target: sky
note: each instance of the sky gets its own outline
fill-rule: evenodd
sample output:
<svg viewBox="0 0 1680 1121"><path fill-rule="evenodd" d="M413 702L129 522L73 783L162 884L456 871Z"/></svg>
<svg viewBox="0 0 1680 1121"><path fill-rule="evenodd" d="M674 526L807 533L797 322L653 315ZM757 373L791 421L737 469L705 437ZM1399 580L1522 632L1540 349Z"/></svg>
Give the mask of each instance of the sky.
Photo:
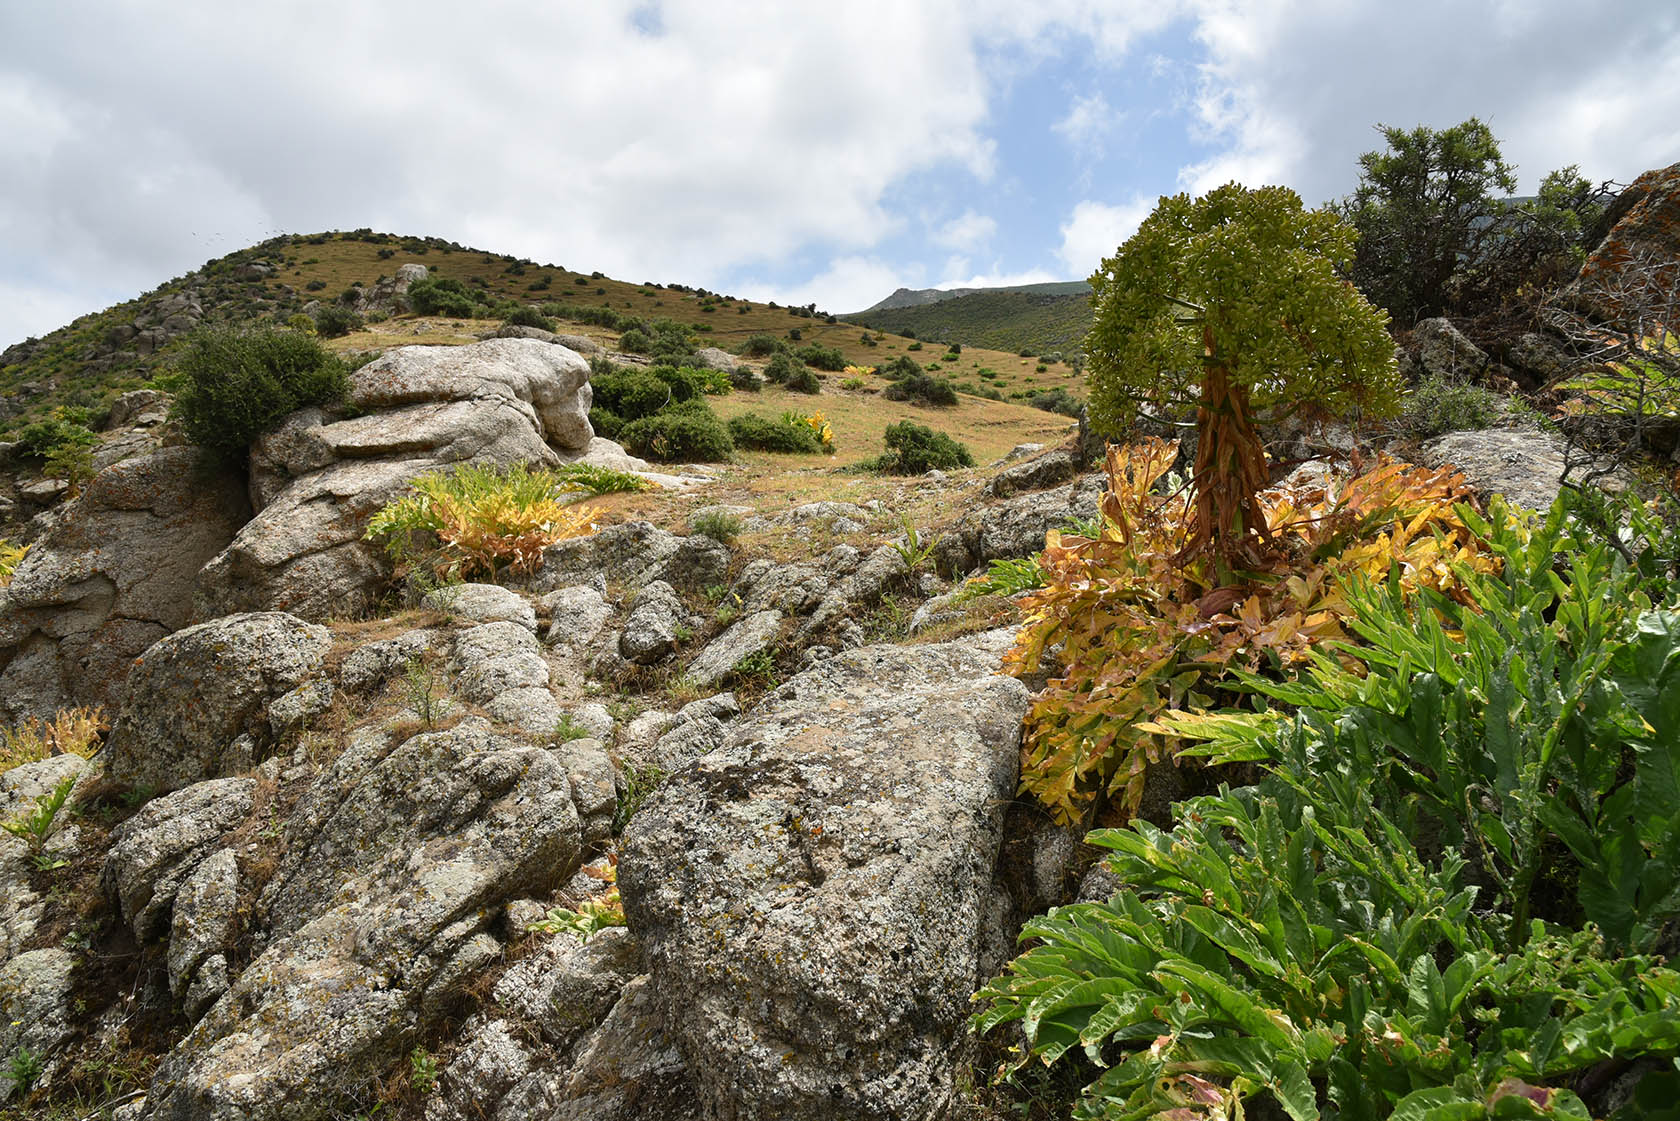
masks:
<svg viewBox="0 0 1680 1121"><path fill-rule="evenodd" d="M1359 153L1383 146L1376 125L1447 127L1475 115L1490 125L1526 194L1546 172L1574 163L1589 179L1625 181L1680 159L1680 4L1666 0L1092 0L842 0L452 1L0 0L0 348L137 295L210 260L278 234L361 228L432 237L634 282L677 283L840 313L864 309L897 289L1085 279L1166 193L1200 193L1226 182L1290 185L1314 206L1354 190Z"/></svg>

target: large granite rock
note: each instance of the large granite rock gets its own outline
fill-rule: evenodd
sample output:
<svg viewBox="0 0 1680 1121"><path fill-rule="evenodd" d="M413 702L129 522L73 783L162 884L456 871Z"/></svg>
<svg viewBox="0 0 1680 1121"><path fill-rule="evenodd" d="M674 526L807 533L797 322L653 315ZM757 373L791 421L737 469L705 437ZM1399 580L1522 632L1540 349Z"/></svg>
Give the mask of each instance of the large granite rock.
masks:
<svg viewBox="0 0 1680 1121"><path fill-rule="evenodd" d="M593 535L561 541L545 550L542 565L530 582L534 591L546 592L607 577L633 590L660 579L680 588L700 589L726 581L730 556L729 547L705 535L677 536L644 522L636 521L604 527Z"/></svg>
<svg viewBox="0 0 1680 1121"><path fill-rule="evenodd" d="M953 1064L980 971L981 926L999 844L1002 811L1014 793L1020 725L1029 697L1021 682L992 674L1009 635L998 632L945 646L865 648L835 657L784 684L716 750L672 777L644 803L623 835L618 878L632 928L644 942L654 991L711 1116L753 1119L932 1118L949 1104Z"/></svg>
<svg viewBox="0 0 1680 1121"><path fill-rule="evenodd" d="M356 1092L452 1009L451 994L503 952L492 930L507 901L543 893L575 872L580 854L579 826L564 768L547 752L495 736L487 722L475 717L449 730L425 733L399 743L380 733L361 735L313 787L286 823L285 857L261 900L272 940L162 1063L141 1117L179 1121L228 1121L250 1117L308 1119L334 1116L337 1101Z"/></svg>
<svg viewBox="0 0 1680 1121"><path fill-rule="evenodd" d="M1046 531L1066 525L1071 520L1096 518L1106 481L1098 472L1053 489L1022 494L1001 502L968 510L933 546L933 557L941 570L958 576L986 566L991 560L1029 556L1043 549Z"/></svg>
<svg viewBox="0 0 1680 1121"><path fill-rule="evenodd" d="M270 729L267 705L318 673L333 642L327 629L276 611L232 616L185 628L158 642L136 660L106 746L112 779L164 792L248 768L257 763Z"/></svg>
<svg viewBox="0 0 1680 1121"><path fill-rule="evenodd" d="M1424 444L1418 459L1426 466L1437 467L1448 463L1458 468L1474 488L1485 495L1499 493L1517 505L1536 510L1546 510L1558 496L1566 462L1566 444L1556 434L1532 429L1485 429L1449 433ZM1601 477L1597 484L1607 490L1618 491L1627 485L1620 472Z"/></svg>
<svg viewBox="0 0 1680 1121"><path fill-rule="evenodd" d="M0 723L12 723L29 716L50 717L58 708L89 704L116 705L134 658L157 640L189 623L198 569L231 541L251 513L241 482L194 448L176 447L124 461L103 470L31 548L0 597Z"/></svg>
<svg viewBox="0 0 1680 1121"><path fill-rule="evenodd" d="M251 496L256 515L230 546L204 567L197 609L201 618L240 611L281 608L311 618L363 610L374 602L389 571L383 555L363 538L369 517L404 492L412 478L469 460L482 465L559 464L557 448L576 452L590 445L588 365L569 349L529 339L496 339L463 347L400 347L353 373L349 404L362 415L335 420L318 409L303 409L254 445L251 457Z"/></svg>
<svg viewBox="0 0 1680 1121"><path fill-rule="evenodd" d="M1621 192L1606 215L1610 229L1589 254L1576 280L1558 296L1560 302L1578 306L1599 318L1618 319L1621 304L1648 281L1658 291L1672 292L1680 274L1680 162L1666 167L1645 172Z"/></svg>
<svg viewBox="0 0 1680 1121"><path fill-rule="evenodd" d="M222 837L245 819L254 804L255 779L225 778L201 782L152 801L113 831L101 877L106 892L117 900L122 915L139 941L146 942L170 928L176 894Z"/></svg>

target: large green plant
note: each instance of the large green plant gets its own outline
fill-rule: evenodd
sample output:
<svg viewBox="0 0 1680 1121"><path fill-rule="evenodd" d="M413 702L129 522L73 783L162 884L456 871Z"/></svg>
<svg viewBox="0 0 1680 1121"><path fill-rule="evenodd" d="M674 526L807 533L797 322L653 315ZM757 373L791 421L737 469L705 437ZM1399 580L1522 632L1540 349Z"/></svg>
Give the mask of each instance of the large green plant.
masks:
<svg viewBox="0 0 1680 1121"><path fill-rule="evenodd" d="M350 389L346 364L313 338L296 331L277 329L238 330L211 327L197 331L175 365L183 382L174 402L174 413L190 441L230 459L243 455L252 441L298 408L342 400Z"/></svg>
<svg viewBox="0 0 1680 1121"><path fill-rule="evenodd" d="M1577 536L1564 501L1535 529L1496 504L1488 521L1461 510L1501 563L1497 573L1460 568L1455 599L1427 591L1402 597L1397 584L1349 590L1350 629L1364 641L1316 653L1307 672L1290 684L1237 674L1255 692L1298 709L1293 716L1236 711L1166 716L1155 730L1206 741L1200 752L1222 762L1262 762L1270 774L1259 786L1183 803L1171 834L1143 823L1090 835L1131 890L1107 903L1064 908L1027 926L1023 936L1042 940L984 992L980 1029L1018 1020L1033 1054L1050 1063L1077 1045L1104 1071L1080 1102L1079 1117L1234 1118L1244 1098L1268 1094L1292 1118L1588 1117L1568 1086L1599 1063L1680 1054L1680 976L1649 955L1674 933L1680 907L1680 613L1652 608L1613 549Z"/></svg>
<svg viewBox="0 0 1680 1121"><path fill-rule="evenodd" d="M1089 365L1091 421L1100 430L1123 434L1140 412L1158 412L1173 418L1194 407L1198 441L1195 465L1196 519L1186 553L1213 547L1223 557L1232 559L1268 533L1257 495L1268 483L1268 467L1255 423L1266 418L1393 414L1400 385L1384 315L1336 275L1354 253L1354 232L1326 210L1305 211L1297 194L1284 187L1245 188L1232 183L1194 200L1186 194L1163 198L1139 230L1091 276L1095 319L1085 344Z"/></svg>

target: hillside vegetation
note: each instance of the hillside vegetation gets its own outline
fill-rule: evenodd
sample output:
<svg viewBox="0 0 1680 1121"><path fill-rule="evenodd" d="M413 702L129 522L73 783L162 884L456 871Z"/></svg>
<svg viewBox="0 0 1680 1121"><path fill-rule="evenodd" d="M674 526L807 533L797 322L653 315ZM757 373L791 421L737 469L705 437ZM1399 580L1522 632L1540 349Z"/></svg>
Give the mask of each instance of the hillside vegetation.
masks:
<svg viewBox="0 0 1680 1121"><path fill-rule="evenodd" d="M1059 352L1070 355L1078 351L1092 320L1088 292L1076 293L1039 292L1019 289L1002 289L979 292L917 306L866 311L847 317L853 322L879 330L931 340L954 341L969 346L990 348L1016 354L1041 355Z"/></svg>
<svg viewBox="0 0 1680 1121"><path fill-rule="evenodd" d="M1049 388L1068 388L1074 371L1064 363L1045 365L1010 350L971 347L952 359L907 337L881 336L827 316L811 306L793 308L757 303L676 283L630 282L437 240L361 230L282 236L216 259L139 297L78 319L40 339L27 340L0 351L0 439L14 438L18 430L67 406L89 410L94 418L121 392L140 387L171 367L192 327L211 325L282 324L311 305L351 306L356 285L369 294L407 263L426 265L430 277L458 281L480 300L472 315L428 316L425 333L416 333L410 316L388 318L377 310L346 341L349 349L363 351L401 344L467 342L495 329L518 305L539 309L564 332L587 335L613 348L620 332L585 322L604 309L642 321L669 319L689 327L697 344L735 351L753 334L839 349L848 364L875 366L915 349L917 360L974 394L1020 400Z"/></svg>

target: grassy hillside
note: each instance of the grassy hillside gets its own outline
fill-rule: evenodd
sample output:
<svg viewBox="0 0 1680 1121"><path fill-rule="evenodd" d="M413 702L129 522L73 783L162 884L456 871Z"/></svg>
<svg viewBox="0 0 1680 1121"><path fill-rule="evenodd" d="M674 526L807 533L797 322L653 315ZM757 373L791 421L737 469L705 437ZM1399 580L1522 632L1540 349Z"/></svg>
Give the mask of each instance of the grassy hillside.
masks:
<svg viewBox="0 0 1680 1121"><path fill-rule="evenodd" d="M1008 350L969 345L949 361L942 348L814 316L806 309L755 303L678 284L634 283L430 239L362 231L282 236L213 261L142 296L80 319L41 339L12 346L0 355L0 439L64 406L81 406L96 414L120 392L141 386L167 369L186 338L178 331L149 352L134 340L187 299L196 304L203 324L283 323L313 300L331 303L355 283L369 289L407 263L425 264L431 275L457 279L506 312L507 300L535 307L561 320L560 331L586 334L613 348L619 332L585 324L566 314L575 309L604 309L646 320L669 319L688 325L698 343L735 351L750 335L762 333L840 349L851 363L877 366L905 352L960 385L1018 401L1047 388L1082 389L1067 364L1043 364ZM335 345L365 350L409 343L460 343L496 329L500 319L431 319L420 333L420 321L406 316L375 323Z"/></svg>
<svg viewBox="0 0 1680 1121"><path fill-rule="evenodd" d="M879 311L928 305L982 292L1019 293L1062 296L1074 295L1089 296L1090 288L1086 281L1069 281L987 288L917 289L901 288L885 299L858 313L847 314L842 318L853 319Z"/></svg>
<svg viewBox="0 0 1680 1121"><path fill-rule="evenodd" d="M1091 321L1088 293L1063 293L999 288L926 304L865 312L848 317L851 321L880 330L1018 354L1040 355L1058 352L1071 355L1078 351Z"/></svg>

